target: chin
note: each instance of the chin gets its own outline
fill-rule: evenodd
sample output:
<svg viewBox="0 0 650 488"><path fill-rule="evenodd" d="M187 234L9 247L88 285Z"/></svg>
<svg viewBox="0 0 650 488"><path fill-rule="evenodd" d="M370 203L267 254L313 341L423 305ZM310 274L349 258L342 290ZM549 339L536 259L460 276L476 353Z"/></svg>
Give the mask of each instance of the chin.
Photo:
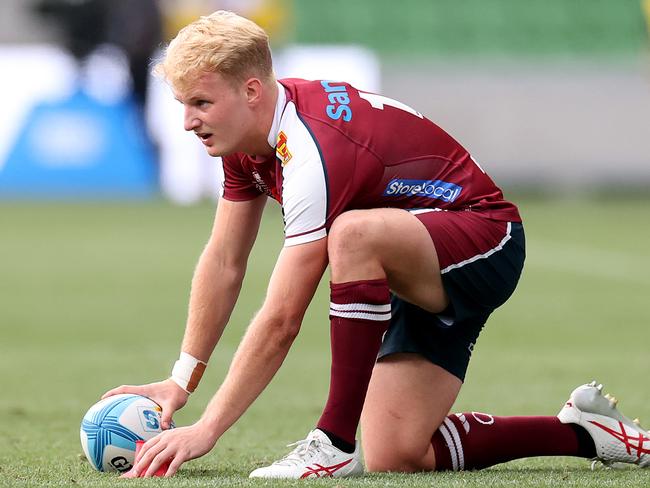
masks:
<svg viewBox="0 0 650 488"><path fill-rule="evenodd" d="M211 146L206 148L208 155L215 157L219 157L228 156L242 151L236 149L232 147L219 147Z"/></svg>
<svg viewBox="0 0 650 488"><path fill-rule="evenodd" d="M217 157L226 156L233 153L235 151L230 151L224 148L219 148L215 146L209 146L205 148L208 155L212 157Z"/></svg>

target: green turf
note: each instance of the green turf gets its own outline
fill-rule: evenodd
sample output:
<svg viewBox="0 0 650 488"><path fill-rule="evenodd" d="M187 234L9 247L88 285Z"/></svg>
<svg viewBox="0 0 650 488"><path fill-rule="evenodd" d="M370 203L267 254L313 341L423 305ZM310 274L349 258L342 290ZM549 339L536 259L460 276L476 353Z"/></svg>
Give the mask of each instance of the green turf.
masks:
<svg viewBox="0 0 650 488"><path fill-rule="evenodd" d="M245 479L250 470L287 452L284 444L302 438L318 417L327 392L328 361L327 287L322 286L309 312L302 331L282 370L261 398L208 456L185 465L174 480L118 481L113 475L96 473L82 460L78 432L80 418L102 392L118 384L147 382L166 377L177 355L183 329L191 272L209 232L213 211L211 204L182 209L159 202L142 204L3 203L0 211L0 485L28 486L61 485L100 486L254 486L266 484ZM477 346L464 389L454 409L487 411L496 414L556 414L572 387L596 377L620 398L622 412L649 421L650 321L650 199L620 201L520 199L520 206L526 222L529 256L520 287L508 304L494 314ZM325 480L308 483L317 486L648 486L650 472L636 469L590 471L587 461L567 458L519 460L481 472L408 475L369 475L357 480ZM199 390L175 419L181 425L195 420L220 381L245 326L261 302L265 284L282 241L281 217L275 204L268 212L252 257L241 300ZM298 482L273 483L267 485L303 486Z"/></svg>

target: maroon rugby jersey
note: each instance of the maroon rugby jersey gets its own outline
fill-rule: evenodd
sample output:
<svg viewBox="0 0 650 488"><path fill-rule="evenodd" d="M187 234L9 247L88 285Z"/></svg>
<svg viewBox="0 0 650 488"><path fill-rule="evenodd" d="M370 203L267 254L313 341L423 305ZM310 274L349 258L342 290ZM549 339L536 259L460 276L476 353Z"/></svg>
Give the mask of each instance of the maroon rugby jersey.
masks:
<svg viewBox="0 0 650 488"><path fill-rule="evenodd" d="M346 210L386 207L478 212L490 219L519 222L520 218L517 208L503 198L502 192L462 146L443 130L410 107L392 99L358 90L343 82L284 79L279 81L279 95L268 143L277 150L275 156L264 160L239 153L222 158L224 179L222 197L234 201L250 200L264 192L282 204L285 225L285 245L295 245L324 237L335 218Z"/></svg>

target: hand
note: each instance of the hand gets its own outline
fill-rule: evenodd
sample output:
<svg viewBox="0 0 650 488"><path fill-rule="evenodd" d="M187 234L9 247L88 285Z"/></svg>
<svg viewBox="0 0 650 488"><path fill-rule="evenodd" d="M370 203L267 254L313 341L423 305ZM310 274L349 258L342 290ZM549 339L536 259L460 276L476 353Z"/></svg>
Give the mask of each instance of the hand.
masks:
<svg viewBox="0 0 650 488"><path fill-rule="evenodd" d="M140 386L124 385L113 389L105 393L101 398L103 399L116 394L136 394L145 396L156 402L162 408L161 419L161 423L162 429L170 429L173 413L183 407L188 400L189 394L169 378L163 381Z"/></svg>
<svg viewBox="0 0 650 488"><path fill-rule="evenodd" d="M172 429L164 432L151 439L144 444L134 462L133 468L121 476L123 478L152 477L161 465L171 460L168 468L164 476L169 477L173 476L184 462L202 456L211 450L216 443L217 438L210 434L208 428L199 421L191 426Z"/></svg>

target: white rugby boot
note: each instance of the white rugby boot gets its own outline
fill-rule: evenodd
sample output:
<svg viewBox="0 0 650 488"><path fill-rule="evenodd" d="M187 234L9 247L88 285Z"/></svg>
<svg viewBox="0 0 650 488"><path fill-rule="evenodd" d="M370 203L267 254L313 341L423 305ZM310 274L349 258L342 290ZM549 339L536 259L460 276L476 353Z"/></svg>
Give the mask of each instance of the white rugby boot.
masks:
<svg viewBox="0 0 650 488"><path fill-rule="evenodd" d="M288 447L297 446L288 455L268 466L256 469L250 473L250 478L275 478L296 479L330 477L347 477L363 474L363 467L360 457L360 449L357 441L354 453L346 453L333 446L329 438L318 428L309 433L306 439L288 445Z"/></svg>
<svg viewBox="0 0 650 488"><path fill-rule="evenodd" d="M562 423L573 423L581 426L590 434L595 444L597 455L596 461L600 461L606 466L611 466L615 463L628 463L635 464L641 467L650 467L650 433L641 427L637 418L633 421L622 415L616 408L618 401L608 394L602 395L602 385L594 382L577 387L571 394L569 399L557 416Z"/></svg>

